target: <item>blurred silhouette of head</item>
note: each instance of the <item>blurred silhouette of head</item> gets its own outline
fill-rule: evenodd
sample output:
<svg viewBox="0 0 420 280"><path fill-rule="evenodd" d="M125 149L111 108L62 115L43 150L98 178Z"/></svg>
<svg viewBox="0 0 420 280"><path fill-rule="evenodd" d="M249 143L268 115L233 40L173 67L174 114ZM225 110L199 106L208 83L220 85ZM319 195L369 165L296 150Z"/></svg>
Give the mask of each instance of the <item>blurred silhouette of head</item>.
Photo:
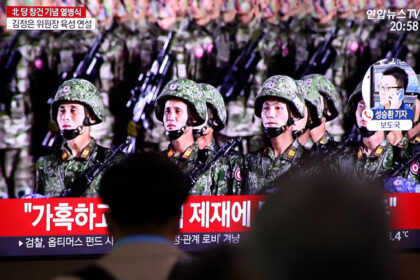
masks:
<svg viewBox="0 0 420 280"><path fill-rule="evenodd" d="M187 177L179 170L177 166L166 157L157 153L142 153L131 155L109 168L105 173L102 179L99 194L103 202L109 205L110 210L107 216L107 220L110 231L113 235L115 234L119 237L130 234L139 234L144 233L164 235L170 237L175 235L179 229L178 223L182 205L185 201L188 195L189 186Z"/></svg>
<svg viewBox="0 0 420 280"><path fill-rule="evenodd" d="M334 175L324 171L314 176L308 176L293 180L282 180L276 182L278 189L266 202L257 216L254 230L250 238L250 247L253 252L250 261L256 265L258 278L265 279L291 279L295 280L306 279L386 279L390 278L389 248L386 236L387 226L387 220L380 186L374 182L360 183L355 180Z"/></svg>

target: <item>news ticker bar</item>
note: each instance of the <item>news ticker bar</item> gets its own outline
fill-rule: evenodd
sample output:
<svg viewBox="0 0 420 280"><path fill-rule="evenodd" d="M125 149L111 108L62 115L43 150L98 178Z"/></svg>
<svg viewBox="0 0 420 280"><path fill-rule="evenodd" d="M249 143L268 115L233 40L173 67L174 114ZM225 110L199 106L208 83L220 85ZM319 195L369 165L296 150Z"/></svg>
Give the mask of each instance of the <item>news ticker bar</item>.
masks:
<svg viewBox="0 0 420 280"><path fill-rule="evenodd" d="M31 236L9 237L0 237L0 257L48 256L85 255L98 255L108 253L114 245L114 241L112 235L75 235L67 236ZM177 235L174 241L174 245L187 252L196 252L205 250L217 244L239 244L246 233L242 232L231 232L221 233L218 232L214 233L189 233Z"/></svg>
<svg viewBox="0 0 420 280"><path fill-rule="evenodd" d="M99 255L108 253L114 247L114 241L111 235L74 235L70 236L32 236L10 237L0 237L0 257L59 256L84 255ZM177 235L173 243L185 252L200 252L218 244L239 244L248 233L246 232L229 232L224 233L217 232L213 233L189 233ZM416 249L420 248L420 230L393 230L388 232L388 238L392 243L392 247L396 249Z"/></svg>

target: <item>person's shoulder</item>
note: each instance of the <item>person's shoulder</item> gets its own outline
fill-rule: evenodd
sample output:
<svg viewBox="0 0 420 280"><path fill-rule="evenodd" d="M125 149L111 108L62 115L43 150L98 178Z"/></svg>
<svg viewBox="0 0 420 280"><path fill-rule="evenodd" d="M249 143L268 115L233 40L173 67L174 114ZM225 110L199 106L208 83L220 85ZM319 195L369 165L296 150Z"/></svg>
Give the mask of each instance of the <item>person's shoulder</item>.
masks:
<svg viewBox="0 0 420 280"><path fill-rule="evenodd" d="M54 154L45 155L40 157L37 161L36 163L36 167L37 169L41 169L45 166L49 164L53 163L59 160L58 156L54 152Z"/></svg>

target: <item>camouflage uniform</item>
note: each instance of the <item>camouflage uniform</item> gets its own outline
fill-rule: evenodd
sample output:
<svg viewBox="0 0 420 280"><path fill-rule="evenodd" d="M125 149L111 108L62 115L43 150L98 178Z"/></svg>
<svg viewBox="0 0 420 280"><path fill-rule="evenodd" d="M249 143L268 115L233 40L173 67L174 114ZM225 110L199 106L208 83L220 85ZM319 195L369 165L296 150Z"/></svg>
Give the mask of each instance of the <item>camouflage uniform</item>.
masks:
<svg viewBox="0 0 420 280"><path fill-rule="evenodd" d="M187 104L191 114L195 114L197 121L196 125L200 125L204 123L206 119L207 109L204 95L201 89L194 81L187 79L178 79L169 82L164 88L156 101L155 108L155 113L157 120L163 122L164 110L166 101L172 99L179 99ZM200 157L199 159L199 150L197 145L195 142L187 148L182 154L177 154L170 143L169 146L164 152L166 156L172 160L184 173L189 174L200 164L206 162ZM199 195L206 191L199 180L196 185L199 186L197 190L194 186L190 193L194 195ZM205 180L203 176L200 180Z"/></svg>
<svg viewBox="0 0 420 280"><path fill-rule="evenodd" d="M195 25L190 27L190 35L185 42L185 60L187 68L187 77L195 81L200 82L208 82L212 81L211 76L215 71L214 67L215 61L213 61L213 57L212 53L213 49L213 42L212 37L208 31L202 26Z"/></svg>
<svg viewBox="0 0 420 280"><path fill-rule="evenodd" d="M356 175L364 179L373 179L380 178L384 176L386 177L391 169L394 163L394 159L393 146L385 140L375 149L372 155L368 156L364 153L363 147L359 147L356 155L356 159L354 169Z"/></svg>
<svg viewBox="0 0 420 280"><path fill-rule="evenodd" d="M245 158L246 162L246 167L247 173L245 179L245 189L247 194L255 194L260 192L269 187L269 184L273 182L277 178L288 174L292 174L296 167L297 167L301 164L301 160L303 149L296 139L291 146L281 155L274 157L274 150L270 147L263 148L264 150L248 154Z"/></svg>
<svg viewBox="0 0 420 280"><path fill-rule="evenodd" d="M169 158L186 174L188 174L192 172L195 168L197 166L198 156L199 149L196 143L194 143L186 149L182 154L177 154L171 144L170 143L168 147L164 152L164 154ZM196 193L193 189L192 192L194 194L202 194L200 193L205 191L203 189Z"/></svg>
<svg viewBox="0 0 420 280"><path fill-rule="evenodd" d="M366 179L370 180L373 179L385 178L390 175L396 159L395 153L395 149L385 138L369 156L365 154L363 144L356 145L355 140L353 140L349 137L346 147L341 147L342 153L337 155L336 159L338 170L341 174L353 176L362 180ZM351 114L355 114L355 109L359 101L362 97L361 88L361 82L359 84L349 98L348 102L351 107Z"/></svg>
<svg viewBox="0 0 420 280"><path fill-rule="evenodd" d="M66 188L70 187L73 181L81 175L83 171L91 167L98 155L98 149L101 149L94 138L88 144L82 151L79 157L73 157L69 149L66 144L63 144L61 151L51 155L41 157L36 163L37 183L36 192L42 194L52 197L58 197ZM89 197L96 196L99 189L99 185L102 175L98 175L94 180L82 196ZM107 148L104 156L109 156L110 152Z"/></svg>
<svg viewBox="0 0 420 280"><path fill-rule="evenodd" d="M406 166L402 171L395 175L396 177L388 179L385 186L387 191L394 192L420 192L420 161L417 157L414 161ZM396 161L400 164L395 166L393 171L395 171L416 157L416 154L420 152L420 135L417 135L410 140L407 135L404 135L394 148L398 157ZM413 119L413 126L415 126L418 121L417 119ZM420 79L420 75L416 74L417 78ZM419 95L416 96L419 98Z"/></svg>
<svg viewBox="0 0 420 280"><path fill-rule="evenodd" d="M420 184L416 181L411 180L401 177L395 177L388 179L385 183L385 191L389 193L420 193Z"/></svg>
<svg viewBox="0 0 420 280"><path fill-rule="evenodd" d="M275 158L273 148L269 146L259 151L248 154L245 158L246 165L245 168L246 172L245 181L245 192L252 194L259 193L265 188L269 188L271 183L278 177L283 176L292 172L298 168L301 163L303 149L296 138L289 147L280 155ZM265 81L255 101L255 115L260 118L263 103L266 98L278 98L287 102L289 106L295 113L298 117L302 117L304 113L304 100L301 94L300 89L295 81L289 77L280 75L271 77Z"/></svg>
<svg viewBox="0 0 420 280"><path fill-rule="evenodd" d="M34 172L33 159L29 150L30 142L30 134L32 123L32 117L29 90L29 77L34 54L31 43L30 38L25 35L21 35L18 39L17 48L22 54L12 81L7 90L13 93L10 103L10 112L0 110L0 198L8 198L19 197L32 192L34 181ZM10 38L8 38L3 41L6 45Z"/></svg>
<svg viewBox="0 0 420 280"><path fill-rule="evenodd" d="M60 152L47 156L40 157L37 162L36 167L37 177L36 192L52 197L59 196L65 189L70 187L73 181L85 170L94 164L95 160L102 160L110 153L109 149L99 146L93 138L84 149L79 156L73 157L71 152L66 143L63 144ZM73 79L64 82L58 90L52 103L50 112L52 120L56 121L57 114L59 105L63 102L76 102L84 104L96 118L95 124L99 123L103 120L104 114L104 110L100 94L93 84L85 80L79 79ZM90 185L82 196L96 196L98 189L101 176L100 174Z"/></svg>
<svg viewBox="0 0 420 280"><path fill-rule="evenodd" d="M244 153L257 150L263 147L263 134L259 124L260 120L254 116L253 112L254 102L258 86L263 80L257 76L252 79L251 88L246 88L236 99L227 103L226 106L228 115L227 118L226 127L219 133L226 138L239 137L244 137L243 146ZM236 43L235 49L239 50L245 46L250 36L254 30L258 29L258 21L254 19L253 21L246 25L242 24L238 24L235 41ZM243 81L244 83L248 83L248 81ZM259 82L256 80L261 79Z"/></svg>
<svg viewBox="0 0 420 280"><path fill-rule="evenodd" d="M420 160L416 159L399 174L401 176L404 178L417 183L420 183L420 177L419 173L420 167ZM405 149L404 160L402 163L409 161L417 153L420 151L420 136L416 136L413 140L409 142L408 147ZM400 143L405 140L409 140L406 137L402 137L404 138L400 141Z"/></svg>
<svg viewBox="0 0 420 280"><path fill-rule="evenodd" d="M202 189L205 191L201 194L207 195L211 194L214 195L241 194L242 190L242 184L241 169L243 162L243 155L233 150L229 156L220 158L210 170L203 175L207 180L199 180L193 189ZM221 130L226 122L226 110L222 96L217 89L210 85L206 84L200 84L206 99L208 110L213 110L213 117L219 125ZM214 139L211 144L205 148L200 152L205 154L206 162L209 162L219 147L216 144ZM201 186L201 184L205 184L205 186Z"/></svg>

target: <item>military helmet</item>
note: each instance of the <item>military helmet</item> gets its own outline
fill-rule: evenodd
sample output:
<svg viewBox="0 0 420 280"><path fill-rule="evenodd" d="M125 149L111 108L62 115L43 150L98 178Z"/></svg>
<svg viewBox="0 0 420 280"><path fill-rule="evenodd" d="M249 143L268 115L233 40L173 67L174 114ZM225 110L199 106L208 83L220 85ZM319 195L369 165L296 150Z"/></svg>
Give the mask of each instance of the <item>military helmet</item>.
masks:
<svg viewBox="0 0 420 280"><path fill-rule="evenodd" d="M101 95L95 86L90 82L86 80L82 79L72 79L64 82L62 84L59 88L51 104L50 115L52 120L56 121L57 114L59 105L64 102L73 102L80 103L86 106L90 113L93 114L96 119L95 124L101 123L104 119L104 107Z"/></svg>
<svg viewBox="0 0 420 280"><path fill-rule="evenodd" d="M309 110L312 118L316 117L318 121L321 121L322 117L323 111L322 105L320 101L320 94L312 83L306 82L301 80L297 80L297 82L300 88L301 88L301 92L303 96Z"/></svg>
<svg viewBox="0 0 420 280"><path fill-rule="evenodd" d="M214 116L220 124L222 129L225 126L226 122L227 114L225 104L222 95L214 86L204 83L199 84L199 85L203 92L206 100L207 105L213 110L213 114Z"/></svg>
<svg viewBox="0 0 420 280"><path fill-rule="evenodd" d="M304 116L304 100L302 94L298 85L295 80L287 76L277 75L269 78L265 81L260 89L256 98L254 107L256 116L261 118L262 105L267 98L272 97L279 98L285 101L289 106L296 116L296 117L301 118Z"/></svg>
<svg viewBox="0 0 420 280"><path fill-rule="evenodd" d="M322 75L318 74L312 74L304 77L301 79L307 82L314 84L320 94L326 98L328 108L332 115L327 117L327 121L333 119L338 116L341 106L339 94L336 89L333 83L329 79Z"/></svg>
<svg viewBox="0 0 420 280"><path fill-rule="evenodd" d="M159 121L163 122L163 117L165 105L166 101L170 99L177 99L186 102L192 114L194 114L197 118L195 125L199 125L203 124L206 118L207 109L204 95L201 89L196 82L188 79L176 79L178 80L173 80L167 83L159 97L157 98L155 106L155 113L156 117Z"/></svg>
<svg viewBox="0 0 420 280"><path fill-rule="evenodd" d="M359 102L360 99L362 99L362 81L360 81L356 88L350 96L348 100L348 102L351 106L358 102Z"/></svg>

